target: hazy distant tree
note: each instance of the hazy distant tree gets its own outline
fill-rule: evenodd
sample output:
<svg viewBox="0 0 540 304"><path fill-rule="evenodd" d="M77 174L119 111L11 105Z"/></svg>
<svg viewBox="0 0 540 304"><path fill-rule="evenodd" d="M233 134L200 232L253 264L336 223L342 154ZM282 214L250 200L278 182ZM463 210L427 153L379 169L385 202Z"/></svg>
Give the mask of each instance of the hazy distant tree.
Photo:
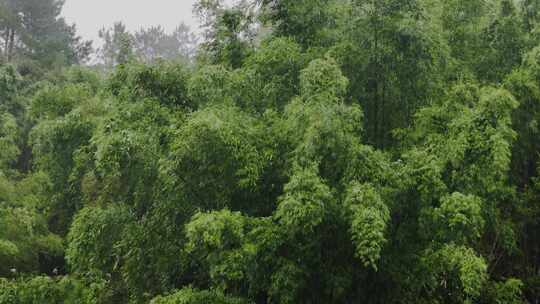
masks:
<svg viewBox="0 0 540 304"><path fill-rule="evenodd" d="M125 25L121 22L117 22L110 28L102 28L98 34L103 41L103 46L98 51L98 56L99 58L105 66L111 67L125 60L126 55L132 52L131 47L132 47L134 38L127 30Z"/></svg>
<svg viewBox="0 0 540 304"><path fill-rule="evenodd" d="M171 33L166 33L162 26L154 26L146 29L142 28L134 34L134 43L136 55L138 58L144 62L151 62L160 58L170 60L172 60L180 58L189 59L194 57L197 46L197 37L186 24L182 23Z"/></svg>
<svg viewBox="0 0 540 304"><path fill-rule="evenodd" d="M100 30L99 36L103 41L103 46L98 51L98 57L105 66L112 67L127 60L131 56L145 63L150 63L158 59L174 60L180 58L188 60L194 57L197 47L197 38L195 34L191 32L189 27L183 23L176 27L173 32L167 33L163 27L159 26L154 26L147 28L142 28L134 33L130 33L122 22L117 22L110 28L104 28Z"/></svg>
<svg viewBox="0 0 540 304"><path fill-rule="evenodd" d="M8 62L11 61L15 47L16 38L15 34L20 28L20 17L18 14L18 10L16 6L14 1L3 0L0 4L0 24L1 38L3 42L1 46L2 50L3 59Z"/></svg>
<svg viewBox="0 0 540 304"><path fill-rule="evenodd" d="M47 67L55 65L74 64L80 63L87 59L91 50L91 42L83 40L76 35L75 25L68 25L64 19L59 16L64 2L57 0L0 0L0 38L2 42L0 46L4 59L9 62L15 60L29 59Z"/></svg>
<svg viewBox="0 0 540 304"><path fill-rule="evenodd" d="M142 61L152 61L159 57L160 50L162 46L162 42L166 34L162 26L153 26L146 29L143 28L136 32L135 32L134 36L136 44L136 51L141 57Z"/></svg>

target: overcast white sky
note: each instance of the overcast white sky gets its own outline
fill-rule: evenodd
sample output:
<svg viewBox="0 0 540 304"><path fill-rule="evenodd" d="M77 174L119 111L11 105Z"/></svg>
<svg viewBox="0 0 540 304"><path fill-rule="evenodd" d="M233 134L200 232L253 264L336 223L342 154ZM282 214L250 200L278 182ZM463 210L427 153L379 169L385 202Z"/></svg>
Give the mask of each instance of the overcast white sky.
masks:
<svg viewBox="0 0 540 304"><path fill-rule="evenodd" d="M103 26L108 27L117 21L123 21L131 32L142 27L148 27L154 25L160 25L164 27L166 31L171 31L183 21L187 24L194 30L198 30L198 20L193 16L192 9L195 0L66 0L62 14L70 24L73 23L77 24L78 33L86 39L94 40L94 46L99 45L98 32Z"/></svg>

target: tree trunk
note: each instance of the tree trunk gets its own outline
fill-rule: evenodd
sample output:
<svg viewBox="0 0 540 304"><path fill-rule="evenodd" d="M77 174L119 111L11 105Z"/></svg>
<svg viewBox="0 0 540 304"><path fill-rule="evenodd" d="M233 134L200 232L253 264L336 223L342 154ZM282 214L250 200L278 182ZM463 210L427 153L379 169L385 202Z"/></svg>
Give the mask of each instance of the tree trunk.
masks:
<svg viewBox="0 0 540 304"><path fill-rule="evenodd" d="M6 56L8 64L12 59L13 58L13 54L15 38L15 30L13 29L11 29L7 31L9 36L8 43L7 56Z"/></svg>
<svg viewBox="0 0 540 304"><path fill-rule="evenodd" d="M5 54L5 58L7 62L11 62L13 58L14 47L15 43L15 29L13 28L9 28L9 26L6 30L5 45L5 51L4 49Z"/></svg>
<svg viewBox="0 0 540 304"><path fill-rule="evenodd" d="M7 63L8 59L8 55L9 43L10 32L9 28L6 28L5 33L4 41L3 56Z"/></svg>

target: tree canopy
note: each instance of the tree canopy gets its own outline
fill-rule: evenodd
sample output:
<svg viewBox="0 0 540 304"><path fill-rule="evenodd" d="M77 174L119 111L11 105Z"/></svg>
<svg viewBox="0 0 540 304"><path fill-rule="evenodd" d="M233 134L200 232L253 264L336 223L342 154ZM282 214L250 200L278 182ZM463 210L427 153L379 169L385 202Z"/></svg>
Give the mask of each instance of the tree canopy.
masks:
<svg viewBox="0 0 540 304"><path fill-rule="evenodd" d="M242 0L230 5L224 0L199 0L193 10L203 21L201 44L184 24L170 34L158 26L130 33L121 22L99 33L105 44L94 54L99 66L82 65L90 48L59 15L63 2L54 0L0 1L0 49L4 58L0 64L0 304L62 303L171 303L370 303L471 304L504 303L536 303L540 297L540 1L524 0L379 0Z"/></svg>

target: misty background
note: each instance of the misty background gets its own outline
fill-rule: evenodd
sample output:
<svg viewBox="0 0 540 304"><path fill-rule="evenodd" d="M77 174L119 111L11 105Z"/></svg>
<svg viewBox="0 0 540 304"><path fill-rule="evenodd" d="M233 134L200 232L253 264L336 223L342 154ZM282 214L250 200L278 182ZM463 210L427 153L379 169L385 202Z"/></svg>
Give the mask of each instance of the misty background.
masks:
<svg viewBox="0 0 540 304"><path fill-rule="evenodd" d="M198 18L194 16L193 11L194 0L95 0L91 1L83 0L66 0L62 13L68 23L75 23L77 27L77 32L86 40L92 40L95 48L102 44L98 34L99 30L104 27L111 27L116 22L121 22L125 24L128 31L133 32L141 29L159 25L163 27L166 32L171 32L182 22L189 26L193 31L198 32L200 24ZM103 7L108 7L104 11Z"/></svg>

